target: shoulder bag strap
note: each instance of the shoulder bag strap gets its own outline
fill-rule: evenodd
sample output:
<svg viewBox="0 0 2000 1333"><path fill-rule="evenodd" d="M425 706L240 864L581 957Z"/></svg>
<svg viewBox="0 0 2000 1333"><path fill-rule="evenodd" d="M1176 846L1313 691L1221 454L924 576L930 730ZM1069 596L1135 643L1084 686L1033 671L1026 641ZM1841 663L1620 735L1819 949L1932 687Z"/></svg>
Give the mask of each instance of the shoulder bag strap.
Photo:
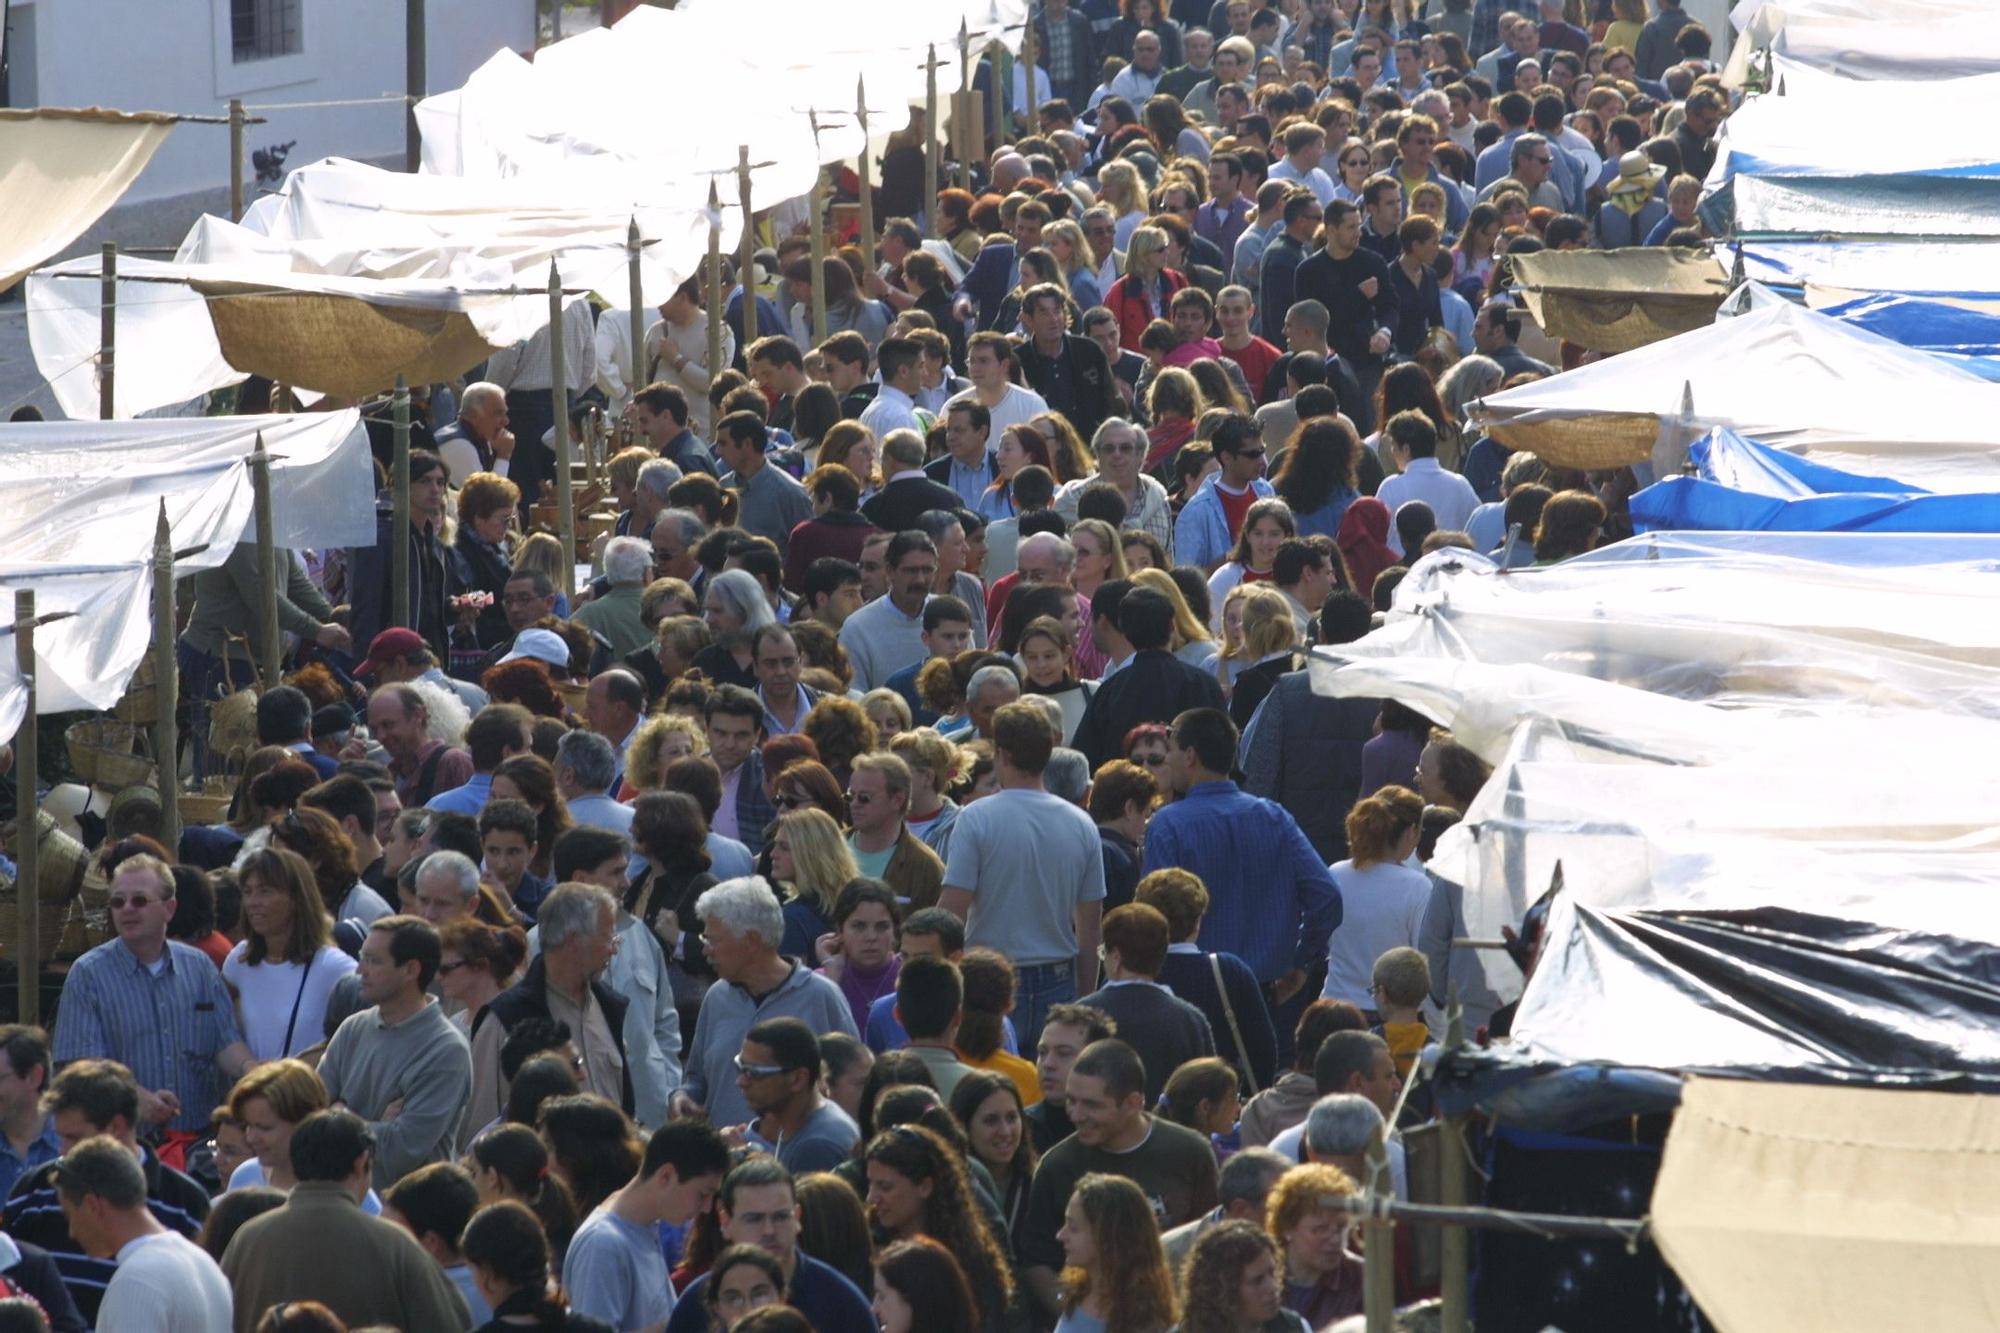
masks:
<svg viewBox="0 0 2000 1333"><path fill-rule="evenodd" d="M1259 1090L1236 1014L1228 992L1218 954L1210 953L1208 958L1231 1034L1241 1063L1241 1072L1248 1095L1255 1096Z"/></svg>
<svg viewBox="0 0 2000 1333"><path fill-rule="evenodd" d="M297 990L280 1052L280 1058L289 1055L291 1042L302 1003L303 994L308 982L317 950L304 961L301 978Z"/></svg>

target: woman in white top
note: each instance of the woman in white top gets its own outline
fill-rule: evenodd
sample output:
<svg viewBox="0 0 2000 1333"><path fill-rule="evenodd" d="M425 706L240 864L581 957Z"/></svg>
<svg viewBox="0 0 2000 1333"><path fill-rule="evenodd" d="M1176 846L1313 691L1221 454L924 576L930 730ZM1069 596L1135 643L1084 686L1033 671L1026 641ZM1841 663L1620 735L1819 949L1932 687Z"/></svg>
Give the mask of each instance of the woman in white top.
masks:
<svg viewBox="0 0 2000 1333"><path fill-rule="evenodd" d="M1256 501L1249 507L1232 557L1216 570L1209 580L1210 606L1217 608L1215 625L1221 627L1220 609L1237 585L1270 581L1278 550L1285 540L1298 536L1296 522L1288 503L1272 496Z"/></svg>
<svg viewBox="0 0 2000 1333"><path fill-rule="evenodd" d="M1328 969L1323 998L1350 1001L1370 1015L1377 1010L1372 986L1375 961L1391 948L1414 946L1434 888L1427 874L1409 864L1420 837L1424 800L1406 787L1390 785L1357 803L1345 818L1351 858L1329 867L1345 908L1342 924L1330 940Z"/></svg>
<svg viewBox="0 0 2000 1333"><path fill-rule="evenodd" d="M331 924L320 897L311 865L296 852L273 846L252 854L239 872L246 937L231 950L223 965L223 976L237 996L240 1019L251 1053L260 1061L284 1058L321 1041L327 998L337 980L356 969L356 961L331 943Z"/></svg>
<svg viewBox="0 0 2000 1333"><path fill-rule="evenodd" d="M290 1162L289 1145L294 1129L308 1116L329 1106L326 1090L313 1069L297 1059L283 1059L262 1063L245 1074L229 1092L229 1112L242 1123L254 1157L238 1166L227 1182L228 1191L266 1184L288 1193L298 1184ZM362 1202L364 1212L380 1215L380 1200L371 1189Z"/></svg>

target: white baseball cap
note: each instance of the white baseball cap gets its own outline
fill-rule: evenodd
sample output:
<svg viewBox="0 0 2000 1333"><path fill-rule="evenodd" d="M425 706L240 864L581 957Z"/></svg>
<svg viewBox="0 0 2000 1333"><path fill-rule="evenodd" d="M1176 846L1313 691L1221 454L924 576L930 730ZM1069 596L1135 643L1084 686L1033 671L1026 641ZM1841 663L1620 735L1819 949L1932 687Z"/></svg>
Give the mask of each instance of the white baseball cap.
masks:
<svg viewBox="0 0 2000 1333"><path fill-rule="evenodd" d="M567 668L570 663L570 653L566 642L552 630L531 628L519 632L511 649L499 661L504 663L526 658L539 660L556 667Z"/></svg>

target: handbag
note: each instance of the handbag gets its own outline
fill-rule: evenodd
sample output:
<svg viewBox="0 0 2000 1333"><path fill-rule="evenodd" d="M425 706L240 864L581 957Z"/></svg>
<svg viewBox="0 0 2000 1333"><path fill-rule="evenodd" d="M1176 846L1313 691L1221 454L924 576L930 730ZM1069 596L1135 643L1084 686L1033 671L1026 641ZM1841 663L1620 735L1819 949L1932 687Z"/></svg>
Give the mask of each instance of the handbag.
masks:
<svg viewBox="0 0 2000 1333"><path fill-rule="evenodd" d="M1248 1096L1255 1096L1259 1091L1256 1078L1250 1063L1247 1049L1237 1017L1225 983L1218 953L1209 953L1208 958L1224 1011L1225 1017L1241 1063L1240 1071Z"/></svg>

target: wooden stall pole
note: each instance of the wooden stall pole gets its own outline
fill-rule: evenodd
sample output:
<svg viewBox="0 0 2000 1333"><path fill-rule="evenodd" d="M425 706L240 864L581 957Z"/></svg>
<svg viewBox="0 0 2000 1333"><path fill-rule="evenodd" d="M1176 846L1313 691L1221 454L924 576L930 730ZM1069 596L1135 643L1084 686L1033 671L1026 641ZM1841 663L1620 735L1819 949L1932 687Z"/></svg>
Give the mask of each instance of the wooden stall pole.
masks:
<svg viewBox="0 0 2000 1333"><path fill-rule="evenodd" d="M269 689L279 684L280 636L278 621L278 587L281 577L274 537L270 459L259 430L250 462L253 490L259 584L259 621L256 657L262 688Z"/></svg>
<svg viewBox="0 0 2000 1333"><path fill-rule="evenodd" d="M858 171L859 244L864 254L872 254L876 238L872 189L871 151L868 140L868 114L865 89L865 78L857 78L857 121L862 137Z"/></svg>
<svg viewBox="0 0 2000 1333"><path fill-rule="evenodd" d="M406 91L405 113L406 129L405 170L413 174L421 168L422 137L416 114L416 103L427 94L427 35L426 0L405 0L406 38Z"/></svg>
<svg viewBox="0 0 2000 1333"><path fill-rule="evenodd" d="M1367 1209L1362 1229L1364 1253L1364 1290L1366 1333L1392 1333L1394 1325L1394 1234L1386 1212L1371 1206ZM1394 1198L1383 1129L1377 1126L1368 1150L1363 1196L1371 1205L1377 1200Z"/></svg>
<svg viewBox="0 0 2000 1333"><path fill-rule="evenodd" d="M969 26L962 20L958 43L960 63L960 77L953 123L954 137L958 145L958 183L960 188L971 191L973 187L972 160L975 155L975 127L970 122L973 117L971 87L972 70Z"/></svg>
<svg viewBox="0 0 2000 1333"><path fill-rule="evenodd" d="M726 301L721 277L720 239L721 211L718 185L712 176L708 203L709 221L709 237L705 268L705 279L707 290L707 359L712 374L719 374L722 369L723 333ZM746 301L749 294L746 274Z"/></svg>
<svg viewBox="0 0 2000 1333"><path fill-rule="evenodd" d="M101 245L100 309L99 401L100 420L112 420L115 414L115 372L117 249L115 242Z"/></svg>
<svg viewBox="0 0 2000 1333"><path fill-rule="evenodd" d="M230 155L230 214L232 222L241 222L245 207L245 199L243 170L245 131L247 119L243 102L239 99L231 99L228 104Z"/></svg>
<svg viewBox="0 0 2000 1333"><path fill-rule="evenodd" d="M558 534L563 552L563 591L570 599L575 596L576 545L569 404L565 350L562 278L556 262L552 257L549 273L549 328L552 406L554 410L555 462L558 503Z"/></svg>
<svg viewBox="0 0 2000 1333"><path fill-rule="evenodd" d="M164 498L159 506L154 553L154 626L153 651L157 707L151 737L157 766L163 846L177 848L180 842L179 775L176 705L178 690L175 638L176 626L173 541Z"/></svg>
<svg viewBox="0 0 2000 1333"><path fill-rule="evenodd" d="M811 317L814 345L822 342L828 337L828 321L824 266L826 256L825 219L826 198L825 187L825 172L823 164L817 169L809 200L810 213L809 226L810 255L812 267L811 298ZM872 265L872 257L864 247L864 254ZM816 116L814 127L817 138Z"/></svg>
<svg viewBox="0 0 2000 1333"><path fill-rule="evenodd" d="M391 626L409 627L411 623L408 528L410 521L409 457L412 437L410 396L405 375L398 373L393 398L393 444L391 574ZM357 645L365 653L366 645Z"/></svg>
<svg viewBox="0 0 2000 1333"><path fill-rule="evenodd" d="M1469 1295L1470 1238L1463 1226L1445 1225L1441 1233L1441 1333L1470 1333ZM1449 1208L1463 1208L1467 1202L1468 1151L1466 1137L1471 1127L1471 1114L1463 1112L1443 1117L1440 1160L1441 1181L1440 1203ZM1447 1016L1444 1051L1447 1058L1465 1043L1463 1011L1454 988Z"/></svg>
<svg viewBox="0 0 2000 1333"><path fill-rule="evenodd" d="M40 1023L39 856L39 814L36 662L33 643L36 618L34 590L28 589L15 593L15 640L18 671L26 690L25 714L15 740L16 807L17 933L13 953L17 968L19 1023L34 1025Z"/></svg>
<svg viewBox="0 0 2000 1333"><path fill-rule="evenodd" d="M630 310L631 374L628 386L628 398L646 386L650 379L650 367L644 360L644 344L647 327L647 312L643 292L642 258L643 252L641 232L635 214L628 229L628 297Z"/></svg>
<svg viewBox="0 0 2000 1333"><path fill-rule="evenodd" d="M941 158L938 109L938 59L936 46L933 42L929 47L926 65L926 101L925 105L926 137L924 212L928 222L927 234L935 239L940 233L937 199L940 186Z"/></svg>
<svg viewBox="0 0 2000 1333"><path fill-rule="evenodd" d="M1037 50L1032 5L1023 29L1023 42L1020 60L1024 83L1025 121L1031 134L1038 128L1038 104L1036 98L1035 71Z"/></svg>
<svg viewBox="0 0 2000 1333"><path fill-rule="evenodd" d="M997 151L1007 140L1006 126L1011 89L1005 85L1009 80L1004 80L1002 67L1005 59L1004 44L996 37L988 43L990 118L993 151Z"/></svg>
<svg viewBox="0 0 2000 1333"><path fill-rule="evenodd" d="M752 187L749 146L740 144L737 174L742 228L739 245L739 274L744 290L741 346L747 357L747 348L758 339L756 289L753 281L756 238L753 216Z"/></svg>

